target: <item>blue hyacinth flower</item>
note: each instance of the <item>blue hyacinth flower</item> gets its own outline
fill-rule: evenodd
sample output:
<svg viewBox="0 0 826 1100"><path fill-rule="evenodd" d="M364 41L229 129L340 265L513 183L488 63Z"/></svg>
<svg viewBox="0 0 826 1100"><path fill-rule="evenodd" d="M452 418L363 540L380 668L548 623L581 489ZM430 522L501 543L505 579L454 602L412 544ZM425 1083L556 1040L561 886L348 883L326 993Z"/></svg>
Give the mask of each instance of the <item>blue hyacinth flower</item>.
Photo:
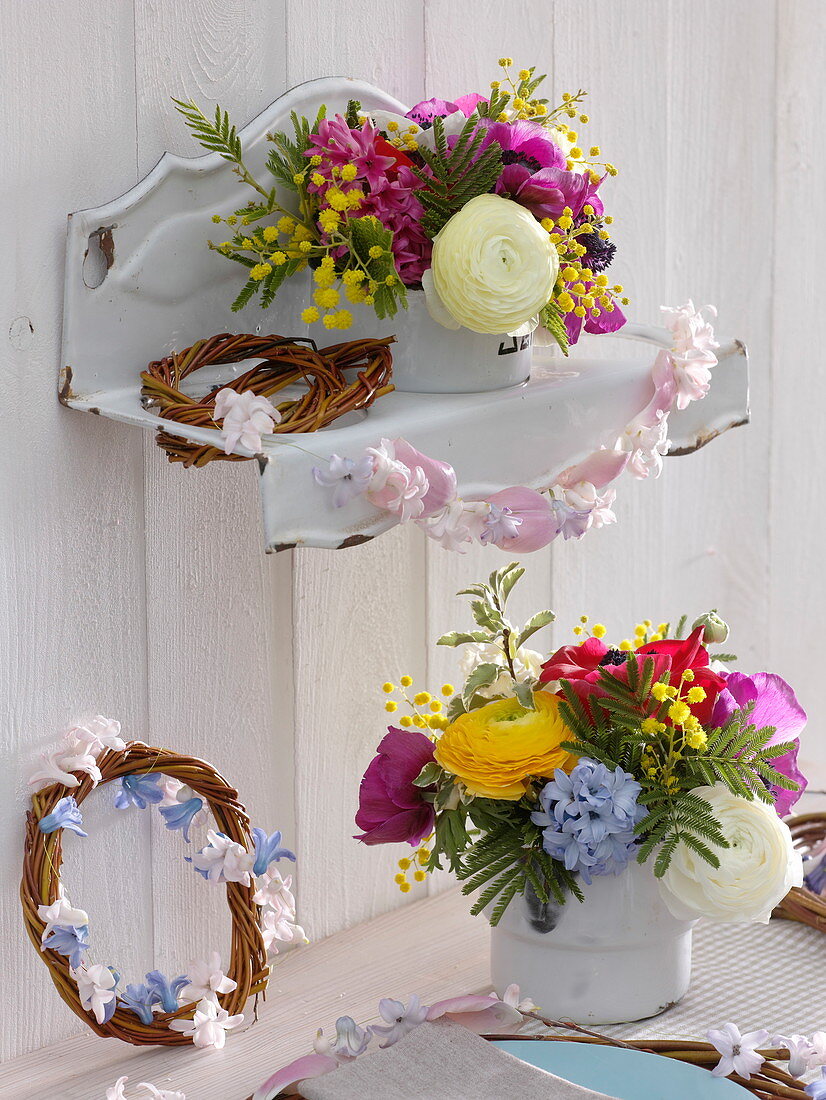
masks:
<svg viewBox="0 0 826 1100"><path fill-rule="evenodd" d="M253 873L256 877L265 873L272 862L276 862L284 858L296 862L296 856L292 851L281 847L282 834L279 830L268 836L265 830L258 828L252 828L252 835L255 843Z"/></svg>
<svg viewBox="0 0 826 1100"><path fill-rule="evenodd" d="M82 817L74 796L68 796L59 800L51 813L42 818L39 823L40 832L48 835L59 829L68 829L81 837L89 836L82 828Z"/></svg>
<svg viewBox="0 0 826 1100"><path fill-rule="evenodd" d="M123 1007L137 1015L143 1024L150 1024L153 1019L153 1005L158 1002L157 994L145 984L128 984L123 993L119 995L119 1001Z"/></svg>
<svg viewBox="0 0 826 1100"><path fill-rule="evenodd" d="M569 775L559 769L538 795L542 809L531 814L532 822L543 829L543 847L552 858L563 863L569 871L580 873L585 883L590 884L594 875L615 875L621 873L636 853L638 842L634 827L645 815L645 809L636 803L642 787L619 766L612 770L583 756Z"/></svg>
<svg viewBox="0 0 826 1100"><path fill-rule="evenodd" d="M160 807L159 811L164 818L167 830L182 830L185 841L189 844L189 831L194 816L202 809L204 804L202 798L194 797L186 801L167 806Z"/></svg>
<svg viewBox="0 0 826 1100"><path fill-rule="evenodd" d="M59 925L54 927L42 941L43 948L51 949L68 958L72 967L77 968L81 965L83 952L89 948L88 931L88 926L84 925L79 927Z"/></svg>
<svg viewBox="0 0 826 1100"><path fill-rule="evenodd" d="M149 803L155 804L161 802L165 794L159 787L160 773L147 773L122 776L120 783L120 787L115 797L114 806L119 809L125 809L132 805L144 810Z"/></svg>
<svg viewBox="0 0 826 1100"><path fill-rule="evenodd" d="M189 979L185 974L170 980L161 972L156 970L146 974L146 983L165 1013L172 1013L178 1010L178 994L183 987L189 984Z"/></svg>

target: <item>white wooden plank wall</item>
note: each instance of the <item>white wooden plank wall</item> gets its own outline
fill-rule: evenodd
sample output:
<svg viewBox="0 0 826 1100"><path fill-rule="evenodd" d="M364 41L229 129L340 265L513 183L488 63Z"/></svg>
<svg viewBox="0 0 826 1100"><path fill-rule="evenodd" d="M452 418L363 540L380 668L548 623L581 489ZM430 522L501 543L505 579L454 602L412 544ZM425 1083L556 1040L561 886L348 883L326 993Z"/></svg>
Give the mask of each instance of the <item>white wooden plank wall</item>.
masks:
<svg viewBox="0 0 826 1100"><path fill-rule="evenodd" d="M639 616L671 617L715 604L738 624L733 645L753 667L771 666L794 680L814 717L807 754L826 783L826 747L818 734L819 612L825 601L819 550L823 527L815 480L822 376L811 334L819 316L818 265L826 240L813 197L823 192L826 163L822 143L824 14L816 0L786 5L777 0L616 0L612 5L453 3L442 0L373 0L349 6L314 0L99 0L44 0L35 6L0 0L3 108L0 399L7 441L3 451L0 696L5 701L0 918L8 932L0 1000L0 1060L70 1034L80 1026L60 1005L20 927L17 897L25 775L35 751L71 721L101 710L120 717L131 736L208 757L238 785L256 821L283 829L305 863L300 878L302 916L312 936L321 937L404 901L392 882L394 852L364 849L351 840L358 782L383 726L381 681L409 672L422 687L456 678L455 656L431 643L468 614L452 593L506 559L495 551L449 556L411 529L343 553L319 551L263 556L255 470L234 464L187 472L167 464L151 442L109 422L64 412L53 398L59 355L65 214L128 189L166 150L195 151L168 103L173 94L224 104L244 122L287 87L317 75L364 76L406 101L485 88L501 53L549 68L553 93L589 88L587 143L598 142L623 171L605 190L616 219L617 275L633 297L633 315L653 321L660 302L715 301L723 333L747 339L752 356L754 425L689 458L669 461L661 483L621 483L616 527L532 556L515 612L554 605L561 641L583 610L624 633ZM220 903L181 869L179 841L142 817L118 818L103 792L91 809L96 839L68 846L67 880L93 915L95 944L134 979L154 964L173 971L209 944L226 942L227 922Z"/></svg>

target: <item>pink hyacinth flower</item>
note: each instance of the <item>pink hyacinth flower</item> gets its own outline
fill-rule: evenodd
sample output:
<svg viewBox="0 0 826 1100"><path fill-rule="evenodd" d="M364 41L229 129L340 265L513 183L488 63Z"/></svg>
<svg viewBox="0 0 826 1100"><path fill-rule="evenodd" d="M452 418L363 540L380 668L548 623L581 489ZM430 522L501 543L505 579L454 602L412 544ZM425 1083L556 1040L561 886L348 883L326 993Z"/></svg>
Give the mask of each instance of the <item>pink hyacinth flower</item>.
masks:
<svg viewBox="0 0 826 1100"><path fill-rule="evenodd" d="M602 449L595 452L579 463L564 470L558 477L556 482L562 489L570 489L581 482L588 482L598 490L603 489L620 475L628 464L629 455L625 452Z"/></svg>
<svg viewBox="0 0 826 1100"><path fill-rule="evenodd" d="M504 549L519 552L531 552L549 544L559 534L560 526L548 499L538 492L527 487L515 486L500 491L486 498L489 503L503 509L509 509L511 515L521 521L514 537L502 539L495 544Z"/></svg>
<svg viewBox="0 0 826 1100"><path fill-rule="evenodd" d="M514 1007L491 995L466 995L447 999L436 1003L428 1009L427 1021L446 1018L467 1028L477 1034L513 1032L517 1031L523 1022L522 1014Z"/></svg>
<svg viewBox="0 0 826 1100"><path fill-rule="evenodd" d="M394 442L395 458L413 471L417 468L422 470L428 484L427 493L421 498L422 508L419 518L426 518L435 514L456 498L457 486L456 474L452 466L447 463L430 458L413 447L403 438L397 438Z"/></svg>
<svg viewBox="0 0 826 1100"><path fill-rule="evenodd" d="M311 1054L299 1058L285 1066L261 1084L253 1095L252 1100L272 1100L289 1088L289 1095L295 1094L296 1090L290 1087L303 1081L324 1075L337 1069L339 1064L335 1058L320 1054Z"/></svg>

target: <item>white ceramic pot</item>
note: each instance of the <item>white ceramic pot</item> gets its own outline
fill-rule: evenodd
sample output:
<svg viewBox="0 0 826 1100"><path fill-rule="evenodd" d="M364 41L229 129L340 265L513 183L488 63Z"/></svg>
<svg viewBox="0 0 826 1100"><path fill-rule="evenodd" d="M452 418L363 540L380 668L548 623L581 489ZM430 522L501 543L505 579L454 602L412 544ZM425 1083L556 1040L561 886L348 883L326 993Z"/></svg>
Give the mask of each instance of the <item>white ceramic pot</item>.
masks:
<svg viewBox="0 0 826 1100"><path fill-rule="evenodd" d="M426 393L468 393L494 390L520 384L528 379L531 370L532 338L477 334L467 329L449 330L435 322L428 313L423 290L407 291L408 309L400 309L393 318L379 321L370 307L345 305L353 313L354 323L343 338L397 336L393 347L393 383L398 391Z"/></svg>
<svg viewBox="0 0 826 1100"><path fill-rule="evenodd" d="M542 1014L553 1019L584 1024L615 1024L655 1016L682 999L690 982L692 922L677 921L664 906L652 870L632 862L621 875L594 877L591 887L582 884L585 902L570 898L564 906L542 904L533 892L511 902L498 926L492 929L491 962L493 987L500 992L511 983L518 983L523 994L541 1006Z"/></svg>

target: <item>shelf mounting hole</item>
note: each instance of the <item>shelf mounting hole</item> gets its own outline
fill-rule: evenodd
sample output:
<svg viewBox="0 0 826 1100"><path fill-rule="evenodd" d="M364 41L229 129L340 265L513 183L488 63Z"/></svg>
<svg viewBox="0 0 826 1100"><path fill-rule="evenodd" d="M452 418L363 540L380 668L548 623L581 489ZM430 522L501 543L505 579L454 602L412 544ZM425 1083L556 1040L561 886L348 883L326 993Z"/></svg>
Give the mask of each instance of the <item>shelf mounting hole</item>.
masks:
<svg viewBox="0 0 826 1100"><path fill-rule="evenodd" d="M113 226L99 227L89 235L82 270L84 284L91 289L95 289L101 286L105 279L109 269L114 261L114 242L112 234Z"/></svg>

